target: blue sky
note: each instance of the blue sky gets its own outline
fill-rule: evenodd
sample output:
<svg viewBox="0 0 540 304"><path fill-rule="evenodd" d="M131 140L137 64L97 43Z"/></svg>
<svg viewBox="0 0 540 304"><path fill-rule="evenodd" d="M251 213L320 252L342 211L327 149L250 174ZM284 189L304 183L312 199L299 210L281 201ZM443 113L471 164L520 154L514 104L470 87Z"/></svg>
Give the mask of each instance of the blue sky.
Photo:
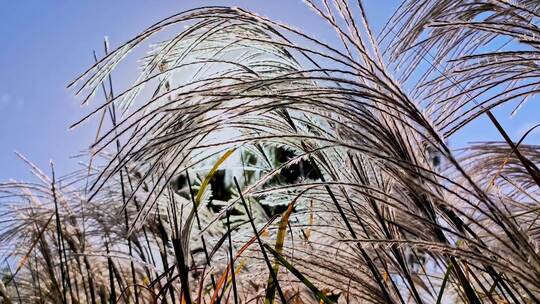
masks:
<svg viewBox="0 0 540 304"><path fill-rule="evenodd" d="M186 9L202 5L234 5L244 7L304 29L316 36L321 22L298 0L204 1L198 0L152 1L118 0L112 1L98 0L94 1L27 0L23 1L5 1L0 12L1 25L0 30L0 117L0 181L10 178L23 179L29 178L28 167L16 157L13 151L19 151L42 168L47 169L49 160L53 159L59 172L66 173L75 167L76 161L67 159L89 146L96 131L91 123L69 132L67 127L90 110L80 106L80 98L76 98L73 91L66 89L66 85L93 63L92 50L102 51L104 35L109 37L112 47L116 47L158 20ZM537 121L540 108L534 100L530 100L517 117L509 120L508 109L501 109L495 113L515 140L530 125ZM454 139L456 147L466 142L485 138L497 140L501 138L485 119L480 119ZM365 0L368 16L376 32L400 2L396 0L381 1ZM134 70L125 70L113 75L115 82L124 82L133 77ZM540 143L540 136L538 132L529 138L528 143Z"/></svg>

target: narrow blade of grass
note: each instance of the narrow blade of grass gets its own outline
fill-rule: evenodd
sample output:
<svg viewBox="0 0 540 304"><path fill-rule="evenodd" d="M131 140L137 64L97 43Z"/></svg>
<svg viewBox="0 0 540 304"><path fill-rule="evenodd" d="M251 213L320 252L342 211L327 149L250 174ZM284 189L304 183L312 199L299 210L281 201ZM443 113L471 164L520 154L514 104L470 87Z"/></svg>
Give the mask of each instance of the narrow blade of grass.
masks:
<svg viewBox="0 0 540 304"><path fill-rule="evenodd" d="M284 259L277 251L272 248L268 244L264 244L264 247L273 254L276 259L282 265L286 268L309 289L310 289L315 297L320 301L326 304L331 304L336 303L327 298L327 296L314 285L296 268Z"/></svg>

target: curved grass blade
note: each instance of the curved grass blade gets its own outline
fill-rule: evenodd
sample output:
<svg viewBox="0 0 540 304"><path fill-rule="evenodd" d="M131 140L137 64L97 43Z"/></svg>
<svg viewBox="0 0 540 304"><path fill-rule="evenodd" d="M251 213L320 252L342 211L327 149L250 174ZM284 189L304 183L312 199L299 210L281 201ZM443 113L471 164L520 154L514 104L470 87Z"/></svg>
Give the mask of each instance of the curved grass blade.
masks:
<svg viewBox="0 0 540 304"><path fill-rule="evenodd" d="M264 247L273 254L276 259L282 265L286 268L302 282L307 288L311 290L314 296L320 301L326 304L332 304L336 303L332 301L310 281L297 269L282 257L277 251L272 248L267 244L263 244Z"/></svg>

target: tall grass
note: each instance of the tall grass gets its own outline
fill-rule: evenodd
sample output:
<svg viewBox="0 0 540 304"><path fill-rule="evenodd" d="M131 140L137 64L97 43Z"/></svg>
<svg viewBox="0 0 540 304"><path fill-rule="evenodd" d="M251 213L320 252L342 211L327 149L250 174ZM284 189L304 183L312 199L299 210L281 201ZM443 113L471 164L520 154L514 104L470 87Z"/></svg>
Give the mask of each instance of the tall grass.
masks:
<svg viewBox="0 0 540 304"><path fill-rule="evenodd" d="M3 206L0 242L5 266L0 286L0 295L5 303L520 303L540 303L539 207L540 149L519 139L512 139L491 110L502 104L522 104L538 93L539 30L540 4L536 1L486 1L405 0L377 38L372 33L361 1L304 1L335 33L338 43L330 45L304 31L239 8L205 7L178 13L151 26L136 37L104 56L70 85L89 102L101 90L105 96L79 123L95 118L101 122L86 163L79 170L62 177L39 169L26 160L39 182L8 182L0 184ZM127 88L113 88L111 72L135 48L148 43L156 35L168 35L143 58L139 78ZM477 143L455 152L446 143L479 116L487 116L502 141Z"/></svg>

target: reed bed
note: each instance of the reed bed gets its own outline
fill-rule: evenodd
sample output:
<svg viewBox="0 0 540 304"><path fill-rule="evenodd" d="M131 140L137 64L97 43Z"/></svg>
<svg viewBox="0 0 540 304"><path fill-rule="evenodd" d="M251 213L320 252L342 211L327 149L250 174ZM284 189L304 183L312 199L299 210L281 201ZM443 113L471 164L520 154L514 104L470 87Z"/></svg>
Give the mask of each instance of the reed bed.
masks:
<svg viewBox="0 0 540 304"><path fill-rule="evenodd" d="M540 303L539 215L540 147L522 143L536 127L532 127L522 138L512 139L491 110L502 105L516 105L515 111L538 93L540 2L531 0L504 1L500 0L405 0L377 37L371 29L361 1L329 0L304 2L337 35L333 45L302 30L236 7L203 7L181 12L156 23L113 51L105 44L105 55L69 85L91 108L73 128L92 118L100 122L94 142L82 158L80 169L64 176L57 176L53 166L41 170L22 157L36 176L36 182L7 182L0 184L2 207L0 233L3 263L0 293L3 303L454 303ZM490 127L499 131L501 142L475 142L456 152L447 143L479 117L489 117ZM137 80L126 87L113 87L111 73L136 48L148 45L157 34L160 39L142 59Z"/></svg>

